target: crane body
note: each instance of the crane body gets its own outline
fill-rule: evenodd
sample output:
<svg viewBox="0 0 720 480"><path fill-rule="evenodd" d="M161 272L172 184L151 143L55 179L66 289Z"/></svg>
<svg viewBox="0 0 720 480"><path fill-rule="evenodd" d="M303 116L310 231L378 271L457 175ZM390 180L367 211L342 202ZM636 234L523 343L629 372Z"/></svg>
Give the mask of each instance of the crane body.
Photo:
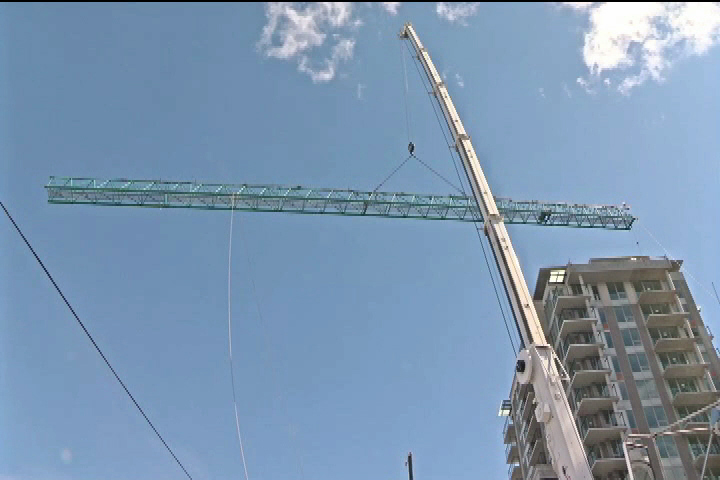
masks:
<svg viewBox="0 0 720 480"><path fill-rule="evenodd" d="M516 360L516 378L519 383L533 385L536 399L535 416L542 425L552 466L561 480L593 480L586 453L563 388L567 375L552 347L548 344L505 224L532 224L544 226L563 226L612 230L630 230L635 219L627 206L593 205L523 201L494 197L475 152L470 138L462 123L445 84L412 26L409 22L400 33L401 38L409 41L430 82L432 93L439 103L472 190L472 195L437 195L332 189L315 189L298 186L210 184L194 182L173 182L154 180L104 179L65 177L51 177L46 187L49 203L162 208L186 208L212 210L233 210L405 218L482 222L512 310L523 347ZM411 456L407 458L412 479ZM413 154L414 146L411 142L408 150Z"/></svg>
<svg viewBox="0 0 720 480"><path fill-rule="evenodd" d="M561 382L567 375L552 347L547 344L543 330L505 225L471 142L451 99L446 85L433 63L427 50L420 41L412 25L408 22L400 33L400 37L409 40L430 82L434 95L438 101L461 159L475 198L484 220L485 231L502 278L525 349L520 352L516 366L518 382L522 384L532 383L537 400L535 413L538 422L543 424L547 444L554 470L560 479L593 480L586 453Z"/></svg>

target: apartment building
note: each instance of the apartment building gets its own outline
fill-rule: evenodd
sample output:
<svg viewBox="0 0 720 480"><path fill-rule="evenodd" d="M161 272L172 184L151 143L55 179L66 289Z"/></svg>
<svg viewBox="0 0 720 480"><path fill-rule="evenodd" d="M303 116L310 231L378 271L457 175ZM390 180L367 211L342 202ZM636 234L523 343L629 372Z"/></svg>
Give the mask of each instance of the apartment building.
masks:
<svg viewBox="0 0 720 480"><path fill-rule="evenodd" d="M566 393L595 478L599 480L619 480L629 478L621 443L625 433L650 433L667 426L720 398L720 364L710 331L706 328L680 268L683 261L640 256L592 259L586 264L571 264L541 269L536 282L534 301L548 341L554 347L568 374ZM533 387L513 382L509 400L504 403L508 414L503 432L510 480L524 479L533 480L557 478L551 466L541 428L535 418ZM646 449L644 455L657 480L698 480L709 439L707 433L657 437L656 448ZM705 479L720 480L720 442L712 441ZM694 418L688 427L708 426L709 416L702 414Z"/></svg>

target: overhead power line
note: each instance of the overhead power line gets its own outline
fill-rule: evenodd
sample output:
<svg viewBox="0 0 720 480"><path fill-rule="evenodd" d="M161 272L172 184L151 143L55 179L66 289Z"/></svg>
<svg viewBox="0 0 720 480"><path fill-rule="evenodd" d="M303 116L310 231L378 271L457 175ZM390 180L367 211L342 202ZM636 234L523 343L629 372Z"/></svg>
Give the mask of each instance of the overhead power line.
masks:
<svg viewBox="0 0 720 480"><path fill-rule="evenodd" d="M44 264L35 251L3 203L0 201L0 205L11 222L47 276L76 320L120 385L156 435L188 478L192 480L191 476L145 413L127 387L121 379L83 323Z"/></svg>

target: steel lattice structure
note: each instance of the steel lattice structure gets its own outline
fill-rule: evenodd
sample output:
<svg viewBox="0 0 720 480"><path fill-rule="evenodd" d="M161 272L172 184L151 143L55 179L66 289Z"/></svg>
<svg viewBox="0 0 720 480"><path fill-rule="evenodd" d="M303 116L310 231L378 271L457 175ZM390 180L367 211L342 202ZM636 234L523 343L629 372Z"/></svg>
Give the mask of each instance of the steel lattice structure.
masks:
<svg viewBox="0 0 720 480"><path fill-rule="evenodd" d="M425 195L409 193L375 192L335 189L318 189L296 186L218 184L146 180L51 177L46 187L49 204L86 204L106 206L127 206L161 208L190 208L212 210L234 210L261 212L278 212L425 219L431 220L484 221L473 197L449 195ZM495 197L495 201L506 223L625 230L631 229L635 219L627 206L573 204L515 200Z"/></svg>

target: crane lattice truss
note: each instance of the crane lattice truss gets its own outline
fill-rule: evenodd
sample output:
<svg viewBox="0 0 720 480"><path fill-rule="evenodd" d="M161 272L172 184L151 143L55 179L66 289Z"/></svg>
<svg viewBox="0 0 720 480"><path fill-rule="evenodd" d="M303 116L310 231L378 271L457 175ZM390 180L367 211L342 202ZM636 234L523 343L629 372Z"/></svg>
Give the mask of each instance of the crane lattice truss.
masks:
<svg viewBox="0 0 720 480"><path fill-rule="evenodd" d="M424 195L408 193L374 192L334 189L316 189L297 186L212 184L192 182L177 182L142 180L52 177L46 186L49 204L86 204L108 206L127 206L165 208L190 208L212 210L237 210L261 212L279 212L441 220L452 220L470 222L485 221L473 197L446 195ZM627 230L631 229L635 219L626 206L574 204L516 200L495 197L495 202L506 223Z"/></svg>

